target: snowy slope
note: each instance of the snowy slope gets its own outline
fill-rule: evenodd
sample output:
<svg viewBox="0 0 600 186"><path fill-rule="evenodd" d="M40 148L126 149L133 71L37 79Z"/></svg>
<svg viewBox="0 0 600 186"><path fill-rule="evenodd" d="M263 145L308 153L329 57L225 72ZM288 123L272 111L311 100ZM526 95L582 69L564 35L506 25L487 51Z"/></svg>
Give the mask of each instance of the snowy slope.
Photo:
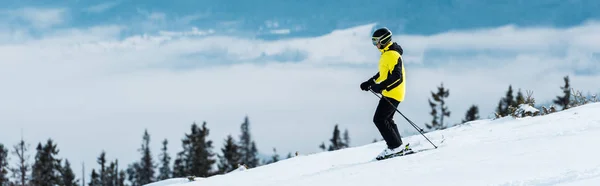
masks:
<svg viewBox="0 0 600 186"><path fill-rule="evenodd" d="M169 179L158 182L153 183L145 185L146 186L169 186L180 185L191 182L186 178L171 178L173 179ZM196 181L199 179L193 179Z"/></svg>
<svg viewBox="0 0 600 186"><path fill-rule="evenodd" d="M216 176L197 181L178 184L156 183L152 186L165 186L170 185L191 186L294 186L341 185L345 186L384 185L455 185L459 186L504 185L600 185L600 107L599 102L544 116L514 119L509 117L495 120L482 120L444 130L426 133L434 142L439 143L443 136L445 140L438 149L426 151L408 156L381 161L371 162L372 158L384 148L383 142L353 148L296 157L253 169ZM432 147L422 136L416 135L404 138L405 142L410 142L414 149L428 148ZM403 123L402 118L398 118L398 123Z"/></svg>

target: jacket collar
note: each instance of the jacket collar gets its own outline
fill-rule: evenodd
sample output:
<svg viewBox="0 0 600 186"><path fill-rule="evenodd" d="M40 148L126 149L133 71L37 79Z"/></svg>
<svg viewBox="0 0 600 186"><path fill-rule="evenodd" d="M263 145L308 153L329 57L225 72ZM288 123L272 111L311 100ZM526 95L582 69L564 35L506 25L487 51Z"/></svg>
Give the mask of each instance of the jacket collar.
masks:
<svg viewBox="0 0 600 186"><path fill-rule="evenodd" d="M393 43L394 42L389 42L388 46L387 44L386 47L382 48L384 49L379 49L379 50L382 54L386 51L390 49L389 48Z"/></svg>

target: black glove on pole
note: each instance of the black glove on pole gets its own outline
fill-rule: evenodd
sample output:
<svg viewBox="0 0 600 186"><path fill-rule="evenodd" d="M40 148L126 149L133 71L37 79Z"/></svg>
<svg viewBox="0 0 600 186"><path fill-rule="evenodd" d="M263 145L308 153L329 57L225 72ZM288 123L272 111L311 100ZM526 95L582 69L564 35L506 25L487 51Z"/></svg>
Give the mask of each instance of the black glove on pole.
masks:
<svg viewBox="0 0 600 186"><path fill-rule="evenodd" d="M420 128L416 125L410 120L402 113L396 108L396 111L402 115L416 130L436 148L438 147L426 137L423 132L423 129ZM389 103L392 104L388 99L384 97L380 97L379 95L372 90L371 91L372 93L381 99L383 98L384 99Z"/></svg>
<svg viewBox="0 0 600 186"><path fill-rule="evenodd" d="M361 90L366 91L368 91L373 84L374 86L375 82L372 80L370 79L362 83L361 84L360 86Z"/></svg>

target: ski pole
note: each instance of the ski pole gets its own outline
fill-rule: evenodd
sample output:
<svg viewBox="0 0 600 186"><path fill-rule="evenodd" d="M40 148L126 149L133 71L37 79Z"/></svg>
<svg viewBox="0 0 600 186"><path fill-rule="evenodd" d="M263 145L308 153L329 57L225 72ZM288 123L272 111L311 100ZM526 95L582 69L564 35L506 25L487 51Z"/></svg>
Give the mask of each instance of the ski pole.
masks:
<svg viewBox="0 0 600 186"><path fill-rule="evenodd" d="M426 139L437 149L437 146L432 142L424 135L423 130L424 129L420 128L410 120L401 112L396 108L395 110L403 116L418 132ZM386 97L380 96L372 90L370 90L371 92L379 98L381 99L385 99L389 104L393 106L393 105Z"/></svg>

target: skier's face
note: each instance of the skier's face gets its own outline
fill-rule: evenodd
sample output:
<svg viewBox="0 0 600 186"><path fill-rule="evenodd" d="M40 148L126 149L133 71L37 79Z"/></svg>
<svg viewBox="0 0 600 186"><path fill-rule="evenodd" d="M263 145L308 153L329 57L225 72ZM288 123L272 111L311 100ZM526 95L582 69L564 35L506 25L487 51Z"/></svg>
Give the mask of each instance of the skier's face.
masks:
<svg viewBox="0 0 600 186"><path fill-rule="evenodd" d="M379 48L379 38L377 37L373 37L372 40L372 44L378 48Z"/></svg>

